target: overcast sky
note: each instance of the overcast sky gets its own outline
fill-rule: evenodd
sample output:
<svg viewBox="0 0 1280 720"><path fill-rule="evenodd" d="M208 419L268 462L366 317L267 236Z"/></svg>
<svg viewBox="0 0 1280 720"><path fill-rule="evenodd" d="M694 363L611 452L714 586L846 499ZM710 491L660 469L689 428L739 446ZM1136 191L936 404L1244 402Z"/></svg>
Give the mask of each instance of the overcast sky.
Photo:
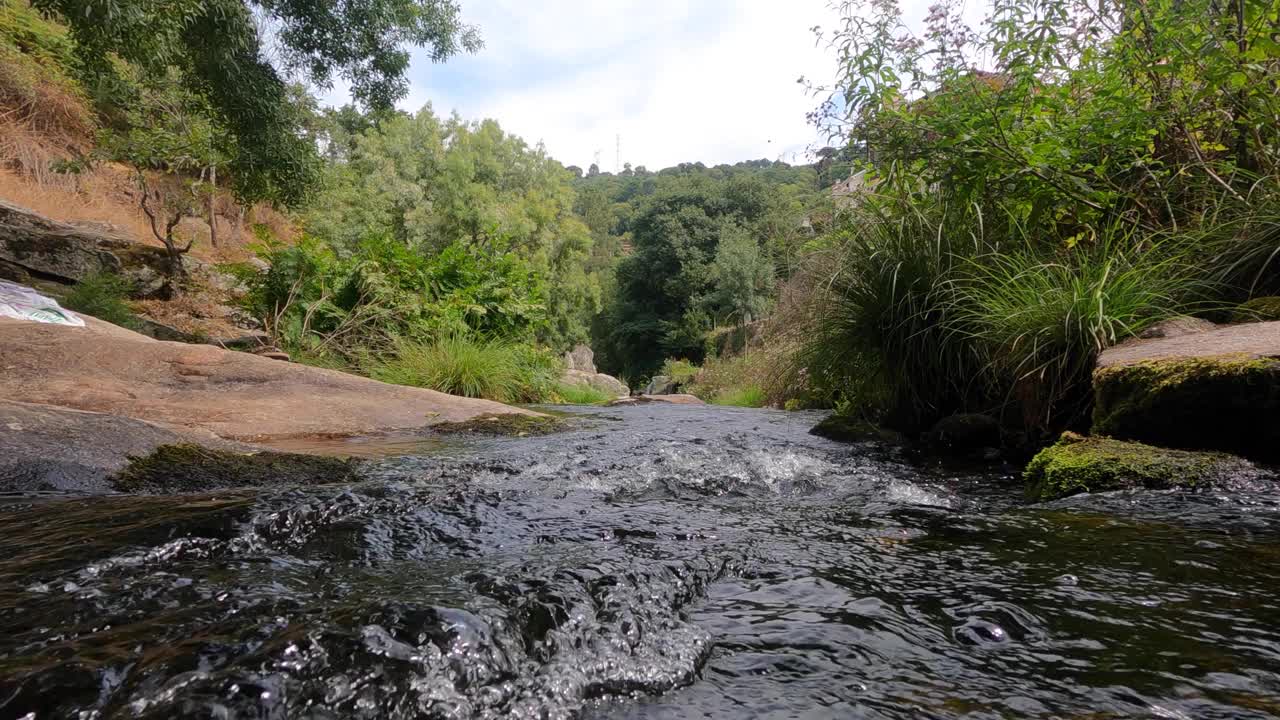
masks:
<svg viewBox="0 0 1280 720"><path fill-rule="evenodd" d="M815 43L812 26L832 27L838 14L822 0L462 0L463 18L480 28L486 47L478 53L435 64L416 56L410 72L411 92L399 106L413 112L430 102L440 116L456 111L467 119L496 118L505 129L532 143L543 142L551 155L566 165L589 166L598 151L602 171L615 170L616 138L621 137L620 161L655 170L682 162L726 163L763 158L802 162L818 136L805 117L817 102L797 81L800 76L825 82L835 70L831 52ZM903 0L908 16L919 16L927 0ZM341 87L328 94L330 103L346 100Z"/></svg>

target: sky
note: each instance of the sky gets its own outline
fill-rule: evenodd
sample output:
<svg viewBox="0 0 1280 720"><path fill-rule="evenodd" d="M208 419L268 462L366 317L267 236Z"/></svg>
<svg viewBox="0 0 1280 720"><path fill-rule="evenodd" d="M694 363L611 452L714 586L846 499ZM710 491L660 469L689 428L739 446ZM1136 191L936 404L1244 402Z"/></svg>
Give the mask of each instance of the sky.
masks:
<svg viewBox="0 0 1280 720"><path fill-rule="evenodd" d="M566 165L590 166L598 153L602 171L613 172L618 161L655 170L682 162L727 163L764 158L804 163L818 136L805 117L819 102L796 81L802 76L823 81L835 70L832 54L816 43L812 26L831 27L837 14L822 0L462 0L463 21L478 26L486 46L473 56L457 56L439 65L416 53L409 74L411 88L400 109L416 111L429 102L440 116L456 111L466 119L496 118L505 130L533 143L544 142L549 154ZM346 90L340 84L324 96L331 105L346 102Z"/></svg>
<svg viewBox="0 0 1280 720"><path fill-rule="evenodd" d="M812 162L811 151L825 145L805 116L821 101L796 81L802 76L818 84L829 82L835 71L835 54L813 34L812 27L834 28L840 14L824 0L461 0L463 21L478 26L486 46L475 55L460 55L438 65L417 52L409 70L411 89L399 108L414 113L429 102L439 116L456 112L469 121L494 117L503 128L532 144L543 143L550 155L565 164L587 168L598 157L601 171L615 172L624 162L654 170L684 162L729 163L762 158L797 163ZM916 32L931 0L901 0L905 23ZM342 104L350 97L340 83L322 97L330 104ZM981 0L966 1L966 16L980 13Z"/></svg>

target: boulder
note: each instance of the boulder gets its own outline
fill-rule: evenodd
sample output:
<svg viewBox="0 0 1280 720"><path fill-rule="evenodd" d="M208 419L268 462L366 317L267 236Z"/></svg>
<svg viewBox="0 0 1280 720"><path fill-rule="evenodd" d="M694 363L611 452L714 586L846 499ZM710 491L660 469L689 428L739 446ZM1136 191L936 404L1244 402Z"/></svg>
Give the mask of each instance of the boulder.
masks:
<svg viewBox="0 0 1280 720"><path fill-rule="evenodd" d="M662 375L658 375L653 377L645 388L642 394L653 396L675 394L678 388L674 380L668 376Z"/></svg>
<svg viewBox="0 0 1280 720"><path fill-rule="evenodd" d="M484 414L537 414L489 401L457 397L425 389L392 385L335 371L288 363L210 346L158 341L86 316L87 328L76 328L0 319L0 398L115 414L191 431L205 431L223 438L248 441L309 436L352 436L397 429L416 429L446 421L461 422Z"/></svg>
<svg viewBox="0 0 1280 720"><path fill-rule="evenodd" d="M1028 497L1037 501L1045 501L1084 492L1094 493L1125 489L1158 489L1245 486L1274 477L1241 458L1219 452L1198 452L1165 449L1144 444L1099 437L1085 437L1066 432L1056 444L1043 450L1033 458L1024 471Z"/></svg>
<svg viewBox="0 0 1280 720"><path fill-rule="evenodd" d="M852 443L859 442L883 442L897 444L902 443L902 437L898 433L881 427L864 419L837 414L832 414L825 418L810 430L810 434L838 442Z"/></svg>
<svg viewBox="0 0 1280 720"><path fill-rule="evenodd" d="M626 397L630 391L628 387L615 377L601 373L594 373L581 370L570 369L565 371L561 378L561 382L568 385L588 386L612 397Z"/></svg>
<svg viewBox="0 0 1280 720"><path fill-rule="evenodd" d="M1233 310L1231 321L1237 323L1280 321L1280 297L1269 296L1252 299Z"/></svg>
<svg viewBox="0 0 1280 720"><path fill-rule="evenodd" d="M74 283L96 273L110 273L122 276L130 283L137 298L166 297L170 291L168 272L170 261L164 249L140 244L110 228L97 225L63 223L51 220L37 213L0 200L0 262L37 277L67 283Z"/></svg>
<svg viewBox="0 0 1280 720"><path fill-rule="evenodd" d="M925 436L926 443L935 450L956 453L968 453L1001 446L1001 430L998 420L985 414L964 413L949 416L939 420Z"/></svg>
<svg viewBox="0 0 1280 720"><path fill-rule="evenodd" d="M584 344L579 344L574 347L572 351L566 352L563 359L567 370L578 371L594 375L599 373L594 363L594 354L591 348Z"/></svg>
<svg viewBox="0 0 1280 720"><path fill-rule="evenodd" d="M1225 326L1198 334L1129 343L1103 352L1093 379L1095 401L1092 433L1168 447L1196 450L1220 450L1267 462L1280 460L1280 331L1280 322Z"/></svg>

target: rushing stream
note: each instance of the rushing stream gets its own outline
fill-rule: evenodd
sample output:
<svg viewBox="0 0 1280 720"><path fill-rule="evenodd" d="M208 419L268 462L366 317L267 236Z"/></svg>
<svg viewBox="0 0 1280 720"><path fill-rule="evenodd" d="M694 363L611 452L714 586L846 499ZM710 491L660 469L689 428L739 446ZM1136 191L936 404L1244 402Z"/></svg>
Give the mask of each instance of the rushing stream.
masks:
<svg viewBox="0 0 1280 720"><path fill-rule="evenodd" d="M0 496L0 718L699 718L1243 718L1280 716L1280 492L1265 488L1229 496L1147 493L1075 498L1045 506L1025 506L1012 473L914 466L883 447L837 445L805 434L816 417L798 413L654 405L580 412L591 417L581 430L543 438L479 439L424 444L415 456L378 460L365 484L156 496Z"/></svg>

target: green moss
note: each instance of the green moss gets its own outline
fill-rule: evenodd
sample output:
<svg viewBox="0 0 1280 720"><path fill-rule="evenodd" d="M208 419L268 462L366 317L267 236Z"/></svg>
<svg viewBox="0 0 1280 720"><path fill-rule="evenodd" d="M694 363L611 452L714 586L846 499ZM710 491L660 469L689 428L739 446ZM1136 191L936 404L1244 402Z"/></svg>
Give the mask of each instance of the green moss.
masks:
<svg viewBox="0 0 1280 720"><path fill-rule="evenodd" d="M1176 448L1222 450L1262 460L1280 459L1280 423L1275 421L1280 408L1280 360L1237 356L1149 361L1132 365L1102 368L1094 373L1095 404L1092 433Z"/></svg>
<svg viewBox="0 0 1280 720"><path fill-rule="evenodd" d="M1210 485L1235 477L1258 475L1256 469L1243 459L1227 454L1164 449L1143 444L1098 437L1084 437L1071 433L1065 433L1056 444L1043 450L1033 458L1024 471L1028 497L1039 502L1085 492L1098 492L1134 488L1161 489L1183 487L1189 488Z"/></svg>
<svg viewBox="0 0 1280 720"><path fill-rule="evenodd" d="M1236 308L1232 313L1231 322L1236 323L1280 321L1280 297L1268 296L1252 299Z"/></svg>
<svg viewBox="0 0 1280 720"><path fill-rule="evenodd" d="M464 421L439 423L431 426L431 430L440 433L468 433L501 436L524 436L547 435L567 429L568 423L565 419L543 415L529 415L510 413L498 415L484 415Z"/></svg>
<svg viewBox="0 0 1280 720"><path fill-rule="evenodd" d="M864 419L837 414L832 414L810 430L810 434L839 442L863 442L872 441L894 443L901 443L903 439L898 433L881 427Z"/></svg>
<svg viewBox="0 0 1280 720"><path fill-rule="evenodd" d="M213 449L191 444L162 445L144 458L132 458L128 466L111 478L112 484L117 491L135 493L170 493L197 492L224 488L318 484L354 481L356 464L350 460L301 454L268 452L244 453Z"/></svg>

